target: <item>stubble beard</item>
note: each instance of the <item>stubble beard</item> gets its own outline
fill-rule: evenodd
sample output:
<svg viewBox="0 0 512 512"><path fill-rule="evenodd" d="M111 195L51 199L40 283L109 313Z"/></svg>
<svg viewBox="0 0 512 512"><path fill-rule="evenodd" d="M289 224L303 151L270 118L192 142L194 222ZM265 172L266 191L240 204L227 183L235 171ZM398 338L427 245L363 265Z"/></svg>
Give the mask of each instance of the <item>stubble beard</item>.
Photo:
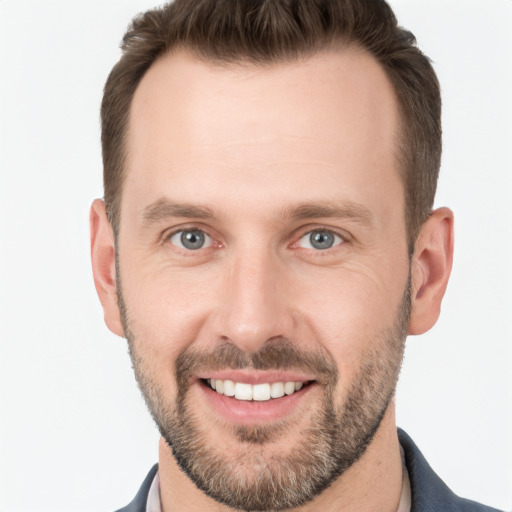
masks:
<svg viewBox="0 0 512 512"><path fill-rule="evenodd" d="M326 489L361 457L377 432L394 393L402 361L411 307L409 278L394 324L384 330L367 354L341 405L335 405L334 394L339 374L330 354L299 351L291 341L282 338L269 340L258 353L245 353L233 344L221 344L208 353L184 349L176 360L174 369L178 395L174 403L166 402L162 388L152 377L151 370L137 349L137 343L130 329L129 315L118 283L118 299L126 337L136 378L147 405L163 438L171 448L177 463L198 488L211 498L236 510L255 511L278 511L296 508L310 501ZM190 396L190 377L200 369L227 369L252 368L266 370L284 370L289 369L315 371L324 390L319 409L312 414L308 427L298 432L293 450L286 454L269 449L270 444L288 436L293 426L284 421L267 426L232 426L232 446L212 446L208 427L195 412ZM237 456L227 456L234 445Z"/></svg>

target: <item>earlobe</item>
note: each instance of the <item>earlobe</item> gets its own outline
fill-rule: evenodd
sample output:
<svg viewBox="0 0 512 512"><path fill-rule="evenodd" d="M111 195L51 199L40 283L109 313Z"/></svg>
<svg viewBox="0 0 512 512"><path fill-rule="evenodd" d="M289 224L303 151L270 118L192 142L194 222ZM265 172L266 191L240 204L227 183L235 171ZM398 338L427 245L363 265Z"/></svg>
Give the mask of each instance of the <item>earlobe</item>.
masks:
<svg viewBox="0 0 512 512"><path fill-rule="evenodd" d="M440 315L441 303L448 283L453 261L453 212L447 208L439 208L433 212L424 224L416 242L411 268L412 276L412 286L411 293L412 307L409 328L409 335L421 334L432 328Z"/></svg>
<svg viewBox="0 0 512 512"><path fill-rule="evenodd" d="M114 333L122 337L124 337L120 313L117 300L116 285L115 248L114 238L111 226L107 216L104 202L100 199L96 199L91 206L90 218L91 254L92 266L95 286L104 311L104 317L107 327Z"/></svg>

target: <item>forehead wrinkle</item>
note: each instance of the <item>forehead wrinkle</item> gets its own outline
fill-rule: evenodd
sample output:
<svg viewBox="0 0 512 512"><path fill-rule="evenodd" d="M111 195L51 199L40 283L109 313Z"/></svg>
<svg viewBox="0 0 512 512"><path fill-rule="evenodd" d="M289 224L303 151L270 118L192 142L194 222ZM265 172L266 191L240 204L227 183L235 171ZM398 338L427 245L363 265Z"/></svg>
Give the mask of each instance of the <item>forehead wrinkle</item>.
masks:
<svg viewBox="0 0 512 512"><path fill-rule="evenodd" d="M174 217L190 218L210 220L216 217L210 208L204 206L185 203L175 202L165 198L161 198L145 207L142 213L142 218L145 225L150 225L166 219Z"/></svg>

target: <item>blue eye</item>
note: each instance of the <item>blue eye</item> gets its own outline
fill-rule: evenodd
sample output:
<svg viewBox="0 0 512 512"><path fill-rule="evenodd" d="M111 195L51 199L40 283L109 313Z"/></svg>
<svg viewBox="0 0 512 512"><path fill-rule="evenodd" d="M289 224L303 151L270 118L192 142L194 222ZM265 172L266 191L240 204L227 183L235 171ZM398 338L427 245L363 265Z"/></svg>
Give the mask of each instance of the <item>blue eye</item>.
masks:
<svg viewBox="0 0 512 512"><path fill-rule="evenodd" d="M303 248L318 250L327 250L344 242L341 236L329 230L314 230L303 235L299 241L298 245Z"/></svg>
<svg viewBox="0 0 512 512"><path fill-rule="evenodd" d="M172 244L180 248L192 251L195 251L204 248L210 247L212 244L212 238L202 231L195 229L189 230L182 230L175 233L169 239Z"/></svg>

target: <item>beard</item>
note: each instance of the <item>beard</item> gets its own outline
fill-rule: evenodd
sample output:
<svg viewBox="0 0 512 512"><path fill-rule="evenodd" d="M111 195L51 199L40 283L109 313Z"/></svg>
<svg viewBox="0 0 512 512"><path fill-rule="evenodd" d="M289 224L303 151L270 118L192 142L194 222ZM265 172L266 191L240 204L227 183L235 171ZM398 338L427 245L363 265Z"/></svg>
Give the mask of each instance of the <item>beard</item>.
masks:
<svg viewBox="0 0 512 512"><path fill-rule="evenodd" d="M124 329L137 382L151 414L162 436L170 447L179 466L201 491L213 499L234 509L249 511L275 511L295 508L309 502L326 489L361 457L377 432L394 394L402 362L411 308L410 277L393 323L381 331L366 353L342 403L337 405L334 398L339 376L335 362L328 352L299 350L296 344L284 338L272 338L257 352L245 352L232 343L223 343L208 352L194 350L189 346L180 353L173 366L178 394L172 404L166 399L164 389L154 378L150 366L137 348L145 341L136 339L130 329L129 316L118 281L118 298ZM241 369L246 368L261 370L303 370L316 376L315 385L321 386L322 398L316 410L312 412L308 425L296 432L293 450L285 454L277 448L272 450L272 443L290 436L293 425L283 420L270 425L232 426L229 446L214 445L209 434L209 426L195 409L190 390L195 375L204 370Z"/></svg>

